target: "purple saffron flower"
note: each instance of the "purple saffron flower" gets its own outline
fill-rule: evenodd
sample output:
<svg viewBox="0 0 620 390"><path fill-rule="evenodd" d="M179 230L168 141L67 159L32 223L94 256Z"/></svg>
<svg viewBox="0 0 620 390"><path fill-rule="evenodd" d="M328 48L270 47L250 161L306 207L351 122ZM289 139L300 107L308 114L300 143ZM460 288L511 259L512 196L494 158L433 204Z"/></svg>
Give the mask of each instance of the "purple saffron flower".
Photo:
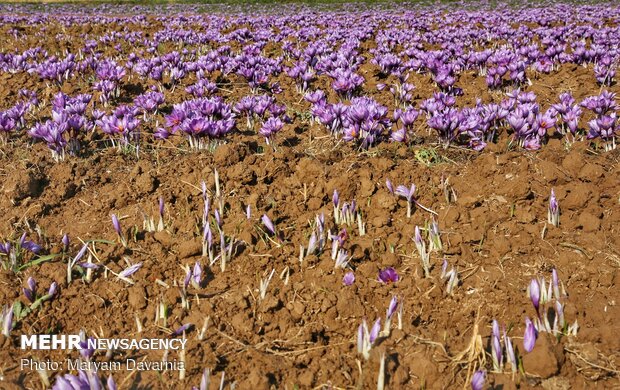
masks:
<svg viewBox="0 0 620 390"><path fill-rule="evenodd" d="M159 200L159 214L162 219L164 216L165 205L163 197L160 197Z"/></svg>
<svg viewBox="0 0 620 390"><path fill-rule="evenodd" d="M389 192L393 194L394 194L394 189L392 183L389 179L386 179L386 186Z"/></svg>
<svg viewBox="0 0 620 390"><path fill-rule="evenodd" d="M69 247L70 242L68 234L64 234L61 241L62 241L63 247L63 251L67 252L66 251L70 248Z"/></svg>
<svg viewBox="0 0 620 390"><path fill-rule="evenodd" d="M275 134L279 132L283 128L283 124L280 118L274 117L270 117L263 125L259 131L259 135L260 134L265 137L266 142L268 145L272 145Z"/></svg>
<svg viewBox="0 0 620 390"><path fill-rule="evenodd" d="M393 315L396 311L399 305L398 300L399 299L395 296L393 296L389 303L388 308L386 314L386 318L387 320L391 319Z"/></svg>
<svg viewBox="0 0 620 390"><path fill-rule="evenodd" d="M486 379L486 371L482 370L477 370L474 374L472 378L471 385L472 390L482 390L484 386Z"/></svg>
<svg viewBox="0 0 620 390"><path fill-rule="evenodd" d="M420 227L416 225L416 226L414 229L414 241L416 245L420 245L424 244L423 237L422 239Z"/></svg>
<svg viewBox="0 0 620 390"><path fill-rule="evenodd" d="M537 337L537 332L531 320L527 316L524 324L526 324L523 343L525 351L529 353L533 350Z"/></svg>
<svg viewBox="0 0 620 390"><path fill-rule="evenodd" d="M413 205L415 202L414 196L416 188L415 184L411 184L409 188L403 185L399 185L394 192L397 196L404 197L407 201L407 218L411 217Z"/></svg>
<svg viewBox="0 0 620 390"><path fill-rule="evenodd" d="M555 295L556 300L561 298L560 297L559 280L557 270L554 268L552 271L552 280L553 292Z"/></svg>
<svg viewBox="0 0 620 390"><path fill-rule="evenodd" d="M13 305L3 308L2 312L2 316L1 320L2 324L2 335L3 335L8 338L13 327Z"/></svg>
<svg viewBox="0 0 620 390"><path fill-rule="evenodd" d="M101 389L102 385L100 380L97 376L96 372L78 370L78 375L66 374L62 376L58 376L51 390L71 390L94 389ZM112 388L108 387L108 390L116 390L116 387Z"/></svg>
<svg viewBox="0 0 620 390"><path fill-rule="evenodd" d="M371 329L369 335L369 339L371 345L375 342L379 335L381 327L381 320L382 319L378 318Z"/></svg>
<svg viewBox="0 0 620 390"><path fill-rule="evenodd" d="M378 279L380 282L388 284L392 282L396 282L400 279L395 269L391 267L388 267L384 269L379 271L379 274Z"/></svg>
<svg viewBox="0 0 620 390"><path fill-rule="evenodd" d="M355 281L355 276L353 272L348 272L344 275L343 280L343 284L346 286L348 286L352 285Z"/></svg>
<svg viewBox="0 0 620 390"><path fill-rule="evenodd" d="M79 351L80 355L87 360L91 360L90 359L93 355L95 351L95 349L94 348L90 348L89 343L90 345L89 340L95 340L95 338L91 336L87 338L84 331L80 331L80 337L81 341L79 343L80 350Z"/></svg>
<svg viewBox="0 0 620 390"><path fill-rule="evenodd" d="M47 294L49 298L47 299L49 299L53 298L56 294L58 288L58 284L56 282L52 282L50 286Z"/></svg>
<svg viewBox="0 0 620 390"><path fill-rule="evenodd" d="M107 382L107 390L117 390L117 386L111 374L110 374L108 378L106 384Z"/></svg>
<svg viewBox="0 0 620 390"><path fill-rule="evenodd" d="M112 214L111 218L112 220L113 227L116 232L119 236L122 236L122 230L120 224L120 223L116 214Z"/></svg>
<svg viewBox="0 0 620 390"><path fill-rule="evenodd" d="M548 213L548 222L554 226L559 226L559 220L560 214L559 207L554 190L552 187L549 200Z"/></svg>
<svg viewBox="0 0 620 390"><path fill-rule="evenodd" d="M363 320L362 324L359 325L358 330L357 340L358 352L361 353L364 351L364 342L366 330L366 322L367 321Z"/></svg>
<svg viewBox="0 0 620 390"><path fill-rule="evenodd" d="M171 134L164 128L157 128L153 133L153 137L156 139L160 140L164 140L169 138Z"/></svg>
<svg viewBox="0 0 620 390"><path fill-rule="evenodd" d="M35 254L38 254L42 249L42 247L31 241L27 240L22 243L21 247Z"/></svg>
<svg viewBox="0 0 620 390"><path fill-rule="evenodd" d="M79 266L86 269L91 269L95 270L99 268L100 266L97 264L89 262L82 262L78 263Z"/></svg>
<svg viewBox="0 0 620 390"><path fill-rule="evenodd" d="M2 253L6 255L9 255L11 252L11 244L10 242L6 242L4 243L0 243L0 253Z"/></svg>
<svg viewBox="0 0 620 390"><path fill-rule="evenodd" d="M263 224L267 230L271 235L275 235L276 233L275 227L271 219L265 214L264 214L261 219L261 220Z"/></svg>
<svg viewBox="0 0 620 390"><path fill-rule="evenodd" d="M190 282L192 277L192 271L188 266L184 281L183 286L185 290L186 290L189 285Z"/></svg>
<svg viewBox="0 0 620 390"><path fill-rule="evenodd" d="M78 253L77 253L72 262L74 264L78 262L84 255L88 249L88 243L85 243Z"/></svg>
<svg viewBox="0 0 620 390"><path fill-rule="evenodd" d="M501 347L500 338L494 334L492 337L492 355L493 367L495 371L501 371L502 367L503 359L502 349ZM493 323L496 323L495 319Z"/></svg>
<svg viewBox="0 0 620 390"><path fill-rule="evenodd" d="M193 326L194 325L190 323L186 323L188 324L185 324L180 327L173 332L171 333L171 337L176 337L182 334Z"/></svg>
<svg viewBox="0 0 620 390"><path fill-rule="evenodd" d="M202 267L199 261L197 261L193 269L192 276L192 283L195 288L200 288L202 280Z"/></svg>
<svg viewBox="0 0 620 390"><path fill-rule="evenodd" d="M27 283L28 287L23 288L23 292L26 297L30 302L34 302L36 299L36 286L37 288L36 281L31 277L27 278Z"/></svg>
<svg viewBox="0 0 620 390"><path fill-rule="evenodd" d="M222 226L222 221L221 216L219 212L220 211L216 209L214 212L214 217L217 225L221 230Z"/></svg>
<svg viewBox="0 0 620 390"><path fill-rule="evenodd" d="M532 280L529 287L529 293L531 301L537 312L539 311L540 297L540 287L539 283L537 279L532 279Z"/></svg>
<svg viewBox="0 0 620 390"><path fill-rule="evenodd" d="M123 278L127 278L129 277L138 271L142 266L142 262L141 262L127 268L120 273L119 272L119 277Z"/></svg>
<svg viewBox="0 0 620 390"><path fill-rule="evenodd" d="M516 372L518 367L517 366L517 362L516 358L511 339L507 336L505 329L504 331L504 341L506 348L506 352L507 362L511 364L511 368L513 372Z"/></svg>

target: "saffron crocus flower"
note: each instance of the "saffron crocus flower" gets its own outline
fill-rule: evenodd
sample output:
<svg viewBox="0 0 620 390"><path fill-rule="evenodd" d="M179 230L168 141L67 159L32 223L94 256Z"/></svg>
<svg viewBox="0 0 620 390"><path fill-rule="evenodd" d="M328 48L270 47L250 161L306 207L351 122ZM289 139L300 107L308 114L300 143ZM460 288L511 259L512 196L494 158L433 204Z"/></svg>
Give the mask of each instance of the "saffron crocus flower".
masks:
<svg viewBox="0 0 620 390"><path fill-rule="evenodd" d="M482 370L477 370L474 374L472 378L471 385L472 390L482 390L484 386L486 379L486 371Z"/></svg>
<svg viewBox="0 0 620 390"><path fill-rule="evenodd" d="M389 192L393 194L394 194L394 189L392 183L389 179L386 179L386 186Z"/></svg>
<svg viewBox="0 0 620 390"><path fill-rule="evenodd" d="M555 299L557 300L561 298L561 297L558 274L556 269L554 268L552 271L552 282L553 294L555 295Z"/></svg>
<svg viewBox="0 0 620 390"><path fill-rule="evenodd" d="M117 390L117 386L111 374L108 377L106 384L107 384L107 390Z"/></svg>
<svg viewBox="0 0 620 390"><path fill-rule="evenodd" d="M504 331L504 340L506 351L507 362L511 365L512 372L516 372L518 367L517 366L517 362L516 358L511 339L507 336L505 329Z"/></svg>
<svg viewBox="0 0 620 390"><path fill-rule="evenodd" d="M120 273L119 274L119 278L123 279L128 280L129 277L135 273L141 268L142 264L141 262L127 268Z"/></svg>
<svg viewBox="0 0 620 390"><path fill-rule="evenodd" d="M502 368L503 358L502 350L500 340L499 326L498 322L494 319L492 325L492 330L491 342L492 352L491 357L492 355L493 368L495 371L500 372Z"/></svg>
<svg viewBox="0 0 620 390"><path fill-rule="evenodd" d="M391 324L391 320L392 318L399 306L398 298L395 296L393 296L390 301L388 305L388 307L386 311L386 320L384 324L383 330L380 334L385 337L389 336L391 329L390 330Z"/></svg>
<svg viewBox="0 0 620 390"><path fill-rule="evenodd" d="M53 298L56 294L58 288L58 284L56 282L52 282L48 290L48 292L47 296L50 297L47 299L49 299Z"/></svg>
<svg viewBox="0 0 620 390"><path fill-rule="evenodd" d="M559 220L560 214L559 205L557 201L555 193L553 189L551 189L551 192L549 200L548 213L548 222L554 226L557 227L559 226Z"/></svg>
<svg viewBox="0 0 620 390"><path fill-rule="evenodd" d="M202 267L199 261L197 261L194 266L192 273L191 282L193 287L197 289L201 288L202 278Z"/></svg>
<svg viewBox="0 0 620 390"><path fill-rule="evenodd" d="M396 282L399 280L399 276L394 268L390 267L388 267L384 269L379 271L379 273L378 280L383 283L390 284L388 283Z"/></svg>
<svg viewBox="0 0 620 390"><path fill-rule="evenodd" d="M428 225L428 229L430 241L430 249L433 250L442 251L443 249L442 241L441 240L439 226L435 219L433 218L432 222Z"/></svg>
<svg viewBox="0 0 620 390"><path fill-rule="evenodd" d="M183 325L171 333L171 337L176 337L181 335L193 326L193 324L189 323Z"/></svg>
<svg viewBox="0 0 620 390"><path fill-rule="evenodd" d="M27 299L31 302L35 302L36 298L36 286L37 288L36 281L31 277L27 278L27 283L28 287L23 288L24 295L25 295Z"/></svg>
<svg viewBox="0 0 620 390"><path fill-rule="evenodd" d="M95 340L94 337L86 337L86 333L83 329L79 331L80 340L79 344L80 350L80 355L87 360L91 360L90 359L93 355L96 349L90 348L90 345L92 342L89 343L89 340Z"/></svg>
<svg viewBox="0 0 620 390"><path fill-rule="evenodd" d="M532 321L528 318L526 318L525 323L526 324L523 343L525 351L529 353L533 350L537 337L537 332Z"/></svg>
<svg viewBox="0 0 620 390"><path fill-rule="evenodd" d="M276 230L274 225L271 219L265 214L261 217L261 220L263 224L267 230L271 235L275 235L276 234Z"/></svg>
<svg viewBox="0 0 620 390"><path fill-rule="evenodd" d="M112 214L111 218L112 220L113 227L115 231L119 237L123 246L127 246L127 243L125 238L123 235L122 230L119 219L116 215L117 214Z"/></svg>
<svg viewBox="0 0 620 390"><path fill-rule="evenodd" d="M68 251L70 242L68 234L64 234L61 241L63 245L63 250L64 252Z"/></svg>
<svg viewBox="0 0 620 390"><path fill-rule="evenodd" d="M343 280L343 284L346 286L351 286L355 281L355 276L353 272L348 272L344 275Z"/></svg>
<svg viewBox="0 0 620 390"><path fill-rule="evenodd" d="M282 121L278 118L274 117L270 117L263 125L259 131L259 135L260 134L265 137L267 145L272 145L275 134L282 130L283 126Z"/></svg>
<svg viewBox="0 0 620 390"><path fill-rule="evenodd" d="M362 354L365 360L368 360L370 356L370 351L374 343L379 336L380 328L380 317L375 322L372 328L369 330L365 319L363 320L361 325L358 327L358 331L357 346L358 352Z"/></svg>
<svg viewBox="0 0 620 390"><path fill-rule="evenodd" d="M26 240L26 232L24 232L19 241L19 247L27 250L35 254L38 254L42 249L42 247L34 242L29 240Z"/></svg>
<svg viewBox="0 0 620 390"><path fill-rule="evenodd" d="M528 289L531 301L537 312L538 314L540 302L540 287L539 283L537 279L532 279L532 280Z"/></svg>
<svg viewBox="0 0 620 390"><path fill-rule="evenodd" d="M164 217L165 205L163 197L159 197L159 212L160 218L162 218Z"/></svg>
<svg viewBox="0 0 620 390"><path fill-rule="evenodd" d="M397 196L404 197L407 201L407 217L409 218L411 217L415 191L416 187L415 184L411 184L410 189L403 185L399 185L394 192Z"/></svg>
<svg viewBox="0 0 620 390"><path fill-rule="evenodd" d="M56 380L51 390L65 390L88 389L102 389L102 384L95 371L88 371L78 370L78 375L68 374L56 377ZM116 390L116 387L110 387L108 382L108 390Z"/></svg>
<svg viewBox="0 0 620 390"><path fill-rule="evenodd" d="M340 249L335 260L335 268L343 268L343 269L347 266L349 261L349 257L348 253L344 250Z"/></svg>
<svg viewBox="0 0 620 390"><path fill-rule="evenodd" d="M314 253L317 249L318 245L318 241L317 236L315 232L312 232L311 236L310 236L307 248L306 254L309 255Z"/></svg>
<svg viewBox="0 0 620 390"><path fill-rule="evenodd" d="M0 314L0 322L2 325L2 335L8 338L13 327L13 305L9 306L5 306Z"/></svg>

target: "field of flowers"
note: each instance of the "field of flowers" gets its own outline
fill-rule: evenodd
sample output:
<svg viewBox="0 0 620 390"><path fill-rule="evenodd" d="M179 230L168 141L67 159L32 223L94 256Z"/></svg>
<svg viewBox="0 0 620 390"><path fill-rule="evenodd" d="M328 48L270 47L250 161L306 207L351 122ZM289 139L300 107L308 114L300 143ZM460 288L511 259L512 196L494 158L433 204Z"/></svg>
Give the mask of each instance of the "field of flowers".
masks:
<svg viewBox="0 0 620 390"><path fill-rule="evenodd" d="M542 3L512 9L482 2L447 5L384 4L212 6L196 5L0 5L0 320L0 389L441 389L613 388L620 385L620 169L617 66L620 61L620 7L612 4L585 5ZM185 349L91 348L87 341L110 338L184 340ZM80 335L80 349L23 349L22 335ZM71 359L80 366L45 364Z"/></svg>

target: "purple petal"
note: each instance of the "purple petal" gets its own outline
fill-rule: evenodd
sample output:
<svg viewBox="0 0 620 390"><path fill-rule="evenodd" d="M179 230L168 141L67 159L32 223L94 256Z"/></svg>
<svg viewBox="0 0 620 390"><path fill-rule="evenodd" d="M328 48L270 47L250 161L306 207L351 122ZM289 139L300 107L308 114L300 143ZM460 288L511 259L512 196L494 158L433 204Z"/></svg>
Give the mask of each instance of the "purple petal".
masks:
<svg viewBox="0 0 620 390"><path fill-rule="evenodd" d="M142 265L142 262L141 262L127 268L120 273L119 276L123 278L126 278L132 275L140 269Z"/></svg>
<svg viewBox="0 0 620 390"><path fill-rule="evenodd" d="M534 325L528 317L525 321L526 325L523 343L526 352L531 352L534 348L537 337L537 333Z"/></svg>
<svg viewBox="0 0 620 390"><path fill-rule="evenodd" d="M265 214L264 214L261 219L262 222L270 234L275 235L275 227L273 223L269 217Z"/></svg>
<svg viewBox="0 0 620 390"><path fill-rule="evenodd" d="M47 294L50 298L55 296L58 288L58 284L56 282L52 282L50 286Z"/></svg>
<svg viewBox="0 0 620 390"><path fill-rule="evenodd" d="M162 218L164 214L164 210L165 206L163 197L160 197L159 200L159 213Z"/></svg>
<svg viewBox="0 0 620 390"><path fill-rule="evenodd" d="M116 232L118 235L122 235L122 231L121 228L120 223L116 214L112 214L111 218L112 220L113 227Z"/></svg>
<svg viewBox="0 0 620 390"><path fill-rule="evenodd" d="M88 248L88 244L86 243L81 249L75 257L74 256L73 263L74 263L78 262L84 255L86 252Z"/></svg>
<svg viewBox="0 0 620 390"><path fill-rule="evenodd" d="M202 276L202 267L200 263L201 262L196 262L193 271L193 280L195 284L199 286L201 282Z"/></svg>
<svg viewBox="0 0 620 390"><path fill-rule="evenodd" d="M32 290L31 290L27 288L23 288L23 292L28 301L33 302L36 300L35 296Z"/></svg>
<svg viewBox="0 0 620 390"><path fill-rule="evenodd" d="M344 275L343 279L343 283L345 286L349 286L353 284L355 280L355 276L353 272L348 272Z"/></svg>
<svg viewBox="0 0 620 390"><path fill-rule="evenodd" d="M21 243L21 247L35 254L38 254L42 249L42 247L32 241L26 240L25 241Z"/></svg>
<svg viewBox="0 0 620 390"><path fill-rule="evenodd" d="M110 374L107 380L107 390L117 390L117 386L111 374Z"/></svg>
<svg viewBox="0 0 620 390"><path fill-rule="evenodd" d="M392 317L398 307L398 300L396 296L393 296L389 304L387 311L386 318L389 319Z"/></svg>
<svg viewBox="0 0 620 390"><path fill-rule="evenodd" d="M532 303L536 310L537 311L539 310L540 296L540 286L538 280L534 279L532 279L532 280L529 287L529 293Z"/></svg>
<svg viewBox="0 0 620 390"><path fill-rule="evenodd" d="M172 333L171 336L174 337L178 336L182 334L194 325L190 323L183 325Z"/></svg>
<svg viewBox="0 0 620 390"><path fill-rule="evenodd" d="M65 234L62 239L62 242L64 251L67 251L69 247L70 242L69 237L67 234Z"/></svg>
<svg viewBox="0 0 620 390"><path fill-rule="evenodd" d="M362 324L359 325L358 330L358 335L357 339L358 351L360 354L363 350L364 339L365 333L365 320L363 320Z"/></svg>
<svg viewBox="0 0 620 390"><path fill-rule="evenodd" d="M34 295L36 292L36 286L37 288L36 281L31 277L30 276L27 280L27 283L28 287L32 292Z"/></svg>
<svg viewBox="0 0 620 390"><path fill-rule="evenodd" d="M375 322L373 326L370 331L369 338L370 344L373 344L377 338L379 334L381 325L381 320L379 317Z"/></svg>
<svg viewBox="0 0 620 390"><path fill-rule="evenodd" d="M97 264L89 262L82 262L77 264L79 265L79 266L86 269L98 269L100 266Z"/></svg>
<svg viewBox="0 0 620 390"><path fill-rule="evenodd" d="M474 373L474 374L472 378L471 386L472 390L482 390L484 386L486 378L486 372L483 370L479 370Z"/></svg>
<svg viewBox="0 0 620 390"><path fill-rule="evenodd" d="M399 281L399 277L397 273L394 268L390 267L388 267L384 269L379 271L379 275L378 280L383 283L387 283Z"/></svg>

